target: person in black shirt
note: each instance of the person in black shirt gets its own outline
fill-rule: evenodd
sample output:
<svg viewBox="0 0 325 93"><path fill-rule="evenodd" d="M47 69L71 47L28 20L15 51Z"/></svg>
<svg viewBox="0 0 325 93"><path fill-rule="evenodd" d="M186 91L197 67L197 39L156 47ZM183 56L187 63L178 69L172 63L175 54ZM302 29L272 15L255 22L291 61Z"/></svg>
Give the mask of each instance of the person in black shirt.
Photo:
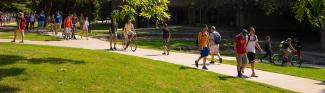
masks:
<svg viewBox="0 0 325 93"><path fill-rule="evenodd" d="M162 54L165 55L169 55L169 51L170 51L168 47L168 44L170 40L171 34L170 36L170 31L167 27L167 24L165 23L162 30L163 43L164 51Z"/></svg>
<svg viewBox="0 0 325 93"><path fill-rule="evenodd" d="M267 57L269 57L270 64L271 63L275 63L274 62L272 59L272 47L271 40L270 36L266 36L266 41L264 46L266 53L260 60L262 63L263 61L263 59Z"/></svg>
<svg viewBox="0 0 325 93"><path fill-rule="evenodd" d="M109 37L110 45L110 50L117 50L116 47L117 32L118 25L115 19L113 19L111 23L110 38ZM114 46L114 48L112 48L112 43Z"/></svg>

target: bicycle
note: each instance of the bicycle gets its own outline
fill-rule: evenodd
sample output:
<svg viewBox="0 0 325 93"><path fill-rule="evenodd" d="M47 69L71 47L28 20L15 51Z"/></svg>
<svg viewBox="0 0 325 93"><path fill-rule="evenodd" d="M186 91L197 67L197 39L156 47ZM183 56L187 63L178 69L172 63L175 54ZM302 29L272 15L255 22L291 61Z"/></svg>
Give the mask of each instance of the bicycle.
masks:
<svg viewBox="0 0 325 93"><path fill-rule="evenodd" d="M135 36L126 42L125 41L125 40L123 40L122 45L124 50L126 50L129 46L134 53L137 49L137 35L133 35ZM123 38L125 39L125 37Z"/></svg>
<svg viewBox="0 0 325 93"><path fill-rule="evenodd" d="M294 65L295 63L299 65L300 68L302 64L302 60L298 55L292 54L289 55L288 58L285 58L284 53L280 53L278 54L274 54L272 57L273 62L274 60L274 64L277 64L275 62L281 63L281 65L286 65L289 61L291 65L292 66L296 66Z"/></svg>

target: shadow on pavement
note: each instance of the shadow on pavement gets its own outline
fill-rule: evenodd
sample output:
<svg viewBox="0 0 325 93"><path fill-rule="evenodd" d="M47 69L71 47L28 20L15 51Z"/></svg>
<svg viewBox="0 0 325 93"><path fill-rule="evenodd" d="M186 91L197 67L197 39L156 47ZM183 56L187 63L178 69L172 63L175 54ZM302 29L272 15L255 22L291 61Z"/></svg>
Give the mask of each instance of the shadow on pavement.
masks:
<svg viewBox="0 0 325 93"><path fill-rule="evenodd" d="M161 56L161 54L153 54L151 55L143 55L146 56Z"/></svg>

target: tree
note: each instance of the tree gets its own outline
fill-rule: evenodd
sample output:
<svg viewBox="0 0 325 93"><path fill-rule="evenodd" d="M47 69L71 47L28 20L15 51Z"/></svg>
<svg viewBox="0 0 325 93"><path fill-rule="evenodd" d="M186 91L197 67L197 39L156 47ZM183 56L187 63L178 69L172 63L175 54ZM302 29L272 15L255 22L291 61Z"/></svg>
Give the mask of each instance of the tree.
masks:
<svg viewBox="0 0 325 93"><path fill-rule="evenodd" d="M125 18L134 20L135 18L135 16L140 16L145 18L148 20L152 20L156 22L157 23L164 22L170 19L170 14L166 11L168 11L168 7L167 5L169 2L169 0L123 0L119 10L114 10L112 16L113 17L117 19L125 20Z"/></svg>
<svg viewBox="0 0 325 93"><path fill-rule="evenodd" d="M298 0L293 8L293 12L295 13L295 18L301 22L302 21L307 21L313 26L320 29L320 35L321 41L320 39L321 45L322 50L325 50L325 23L324 25L325 19L325 0Z"/></svg>

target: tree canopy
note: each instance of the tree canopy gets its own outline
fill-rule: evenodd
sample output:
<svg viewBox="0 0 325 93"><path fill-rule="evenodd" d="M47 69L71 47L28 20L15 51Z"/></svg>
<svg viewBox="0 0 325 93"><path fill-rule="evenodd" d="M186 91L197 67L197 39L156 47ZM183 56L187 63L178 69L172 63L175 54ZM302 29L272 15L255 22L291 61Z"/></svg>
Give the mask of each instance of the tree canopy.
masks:
<svg viewBox="0 0 325 93"><path fill-rule="evenodd" d="M156 22L157 23L166 21L170 19L170 14L166 11L168 11L168 6L169 0L124 0L121 2L122 4L119 9L114 10L113 14L112 15L113 18L124 20L127 18L128 19L135 19L135 16L140 16L145 18L148 20L152 20Z"/></svg>

